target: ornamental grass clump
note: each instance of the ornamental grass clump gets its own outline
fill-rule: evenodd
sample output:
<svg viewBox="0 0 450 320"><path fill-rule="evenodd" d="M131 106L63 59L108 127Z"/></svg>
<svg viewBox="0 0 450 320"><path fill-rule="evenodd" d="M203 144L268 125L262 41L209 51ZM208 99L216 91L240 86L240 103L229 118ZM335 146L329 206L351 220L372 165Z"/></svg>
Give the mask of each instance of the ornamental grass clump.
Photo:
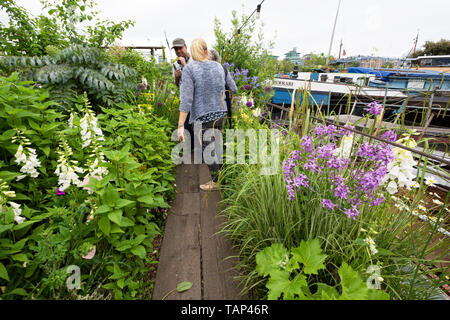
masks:
<svg viewBox="0 0 450 320"><path fill-rule="evenodd" d="M436 282L424 289L424 284L414 272L403 272L421 260L429 267L428 272L432 272L436 260L446 260L441 254L432 259L424 260L428 255L445 246L445 242L430 243L429 238L436 234L435 224L418 224L419 219L409 212L416 205L413 200L419 196L421 189L412 189L408 208L401 209L394 206L393 199L386 190L383 179L388 173L388 166L394 159L394 152L388 144L368 141L351 133L350 127L339 129L335 127L319 124L301 138L293 134L280 137L280 171L273 175L261 175L259 165L225 165L220 178L223 183L223 215L228 219L221 231L232 239L239 252L243 291L257 299L266 297L268 289L264 287L265 280L256 272L256 253L275 243L279 243L288 249L298 247L302 241L318 240L324 252L328 257L326 267L311 278L313 282L335 286L339 285L338 269L345 262L366 281L374 274L368 271L378 267L380 272L376 274L380 289L388 293L392 299L428 299ZM396 140L395 132L384 133L390 141Z"/></svg>

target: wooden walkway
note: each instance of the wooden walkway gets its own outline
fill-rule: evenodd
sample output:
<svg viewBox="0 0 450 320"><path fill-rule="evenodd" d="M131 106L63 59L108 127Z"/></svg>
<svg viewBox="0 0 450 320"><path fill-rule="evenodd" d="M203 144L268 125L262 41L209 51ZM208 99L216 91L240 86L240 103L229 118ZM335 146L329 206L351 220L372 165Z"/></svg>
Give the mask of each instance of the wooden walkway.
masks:
<svg viewBox="0 0 450 320"><path fill-rule="evenodd" d="M236 255L234 254L230 240L216 234L225 218L218 216L217 202L221 200L219 191L205 192L200 189L199 185L205 183L211 179L208 167L204 164L200 165L184 164L177 167L177 175L176 182L177 194L167 219L161 250L160 261L158 265L153 296L153 300L235 300L248 299L248 297L239 295L240 289L236 280L237 272L234 268L236 264L236 258L228 258ZM187 280L193 284L190 290L180 293L176 289L178 284Z"/></svg>

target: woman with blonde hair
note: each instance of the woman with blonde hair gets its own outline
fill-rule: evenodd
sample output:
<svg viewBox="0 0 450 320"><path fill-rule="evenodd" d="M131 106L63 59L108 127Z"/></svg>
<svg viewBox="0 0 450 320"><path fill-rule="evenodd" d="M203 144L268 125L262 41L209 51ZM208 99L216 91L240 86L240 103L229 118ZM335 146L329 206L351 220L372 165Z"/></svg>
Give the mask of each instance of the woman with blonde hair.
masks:
<svg viewBox="0 0 450 320"><path fill-rule="evenodd" d="M190 47L191 57L194 60L183 69L180 91L180 112L178 124L178 136L180 141L184 141L184 123L188 113L190 112L190 124L201 122L202 132L201 136L196 133L196 138L203 137L203 133L210 128L214 129L223 130L224 125L227 114L227 107L224 98L226 83L233 93L237 93L237 88L229 73L225 74L224 70L221 64L217 62L209 60L209 53L206 42L203 39L199 38L193 41ZM219 159L221 154L215 147L214 154L214 163L208 165L213 180L199 186L203 190L216 190L217 186L218 172L221 167L222 159ZM206 145L200 141L203 152ZM213 140L217 141L218 137Z"/></svg>

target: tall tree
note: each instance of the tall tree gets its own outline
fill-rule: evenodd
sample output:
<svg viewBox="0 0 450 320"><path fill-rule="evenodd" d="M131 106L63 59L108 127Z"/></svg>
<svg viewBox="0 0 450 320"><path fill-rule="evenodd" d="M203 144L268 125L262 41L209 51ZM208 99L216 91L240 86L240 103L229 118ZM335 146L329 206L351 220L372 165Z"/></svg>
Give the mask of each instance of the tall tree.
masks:
<svg viewBox="0 0 450 320"><path fill-rule="evenodd" d="M445 39L441 39L441 40L436 42L430 41L426 41L426 42L423 46L423 50L419 50L415 52L412 56L414 58L425 55L450 55L450 40Z"/></svg>

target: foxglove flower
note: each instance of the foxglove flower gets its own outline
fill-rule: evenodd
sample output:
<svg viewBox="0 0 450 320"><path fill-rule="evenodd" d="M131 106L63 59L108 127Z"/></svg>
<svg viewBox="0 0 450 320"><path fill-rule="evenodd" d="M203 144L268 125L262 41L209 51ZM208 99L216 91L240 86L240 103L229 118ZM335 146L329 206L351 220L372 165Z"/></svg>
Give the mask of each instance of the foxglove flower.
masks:
<svg viewBox="0 0 450 320"><path fill-rule="evenodd" d="M99 141L104 141L103 131L98 127L98 121L93 111L86 107L86 112L84 116L80 121L81 135L83 142L82 148L85 148L92 144L92 139L95 139Z"/></svg>
<svg viewBox="0 0 450 320"><path fill-rule="evenodd" d="M25 174L16 178L19 180L23 179L27 174L34 178L38 177L39 174L36 168L42 166L36 155L36 150L31 148L27 147L25 151L21 143L18 148L18 149L15 155L16 160L14 161L18 164L25 163L19 171Z"/></svg>
<svg viewBox="0 0 450 320"><path fill-rule="evenodd" d="M21 224L26 220L25 218L21 216L22 210L20 207L20 204L18 204L14 202L9 202L10 205L13 210L14 214L14 219L16 223Z"/></svg>

